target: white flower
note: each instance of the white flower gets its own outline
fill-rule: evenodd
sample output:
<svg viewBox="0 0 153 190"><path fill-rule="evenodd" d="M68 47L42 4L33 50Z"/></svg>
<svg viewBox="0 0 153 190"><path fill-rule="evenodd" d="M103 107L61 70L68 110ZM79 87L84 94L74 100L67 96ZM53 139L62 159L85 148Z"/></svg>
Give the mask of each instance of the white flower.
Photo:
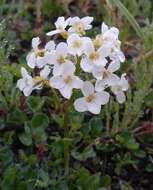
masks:
<svg viewBox="0 0 153 190"><path fill-rule="evenodd" d="M119 62L113 63L113 62L109 64L107 68L103 67L99 67L99 66L94 67L93 71L92 72L93 75L97 80L95 85L96 91L100 91L104 89L109 86L113 85L118 80L118 76L115 74L113 73L116 71L120 68L120 64Z"/></svg>
<svg viewBox="0 0 153 190"><path fill-rule="evenodd" d="M61 33L59 34L66 32L66 30L65 30L69 23L69 19L71 18L69 18L65 20L66 19L62 16L63 17L58 17L57 21L55 22L56 30L51 31L47 33L48 36L52 36L53 35L58 34Z"/></svg>
<svg viewBox="0 0 153 190"><path fill-rule="evenodd" d="M109 27L103 22L101 26L101 31L103 38L104 42L105 41L109 40L107 41L111 40L109 41L118 40L119 31L118 28L114 27L111 27L109 30Z"/></svg>
<svg viewBox="0 0 153 190"><path fill-rule="evenodd" d="M72 34L68 37L67 41L68 45L68 49L69 53L75 56L76 55L81 56L83 53L84 48L85 44L89 41L89 38L87 37L81 37L77 34Z"/></svg>
<svg viewBox="0 0 153 190"><path fill-rule="evenodd" d="M128 82L125 77L125 74L122 74L121 78L118 78L118 81L116 81L116 85L115 83L111 88L112 92L115 94L117 99L119 103L123 103L126 99L124 92L125 91L129 90L128 89L128 85L129 87Z"/></svg>
<svg viewBox="0 0 153 190"><path fill-rule="evenodd" d="M97 66L105 66L107 62L106 57L107 57L109 53L109 48L108 50L107 46L103 46L97 50L95 48L91 40L89 41L85 44L85 46L84 51L85 55L82 59L80 64L83 71L87 72L91 72L94 67Z"/></svg>
<svg viewBox="0 0 153 190"><path fill-rule="evenodd" d="M74 105L75 109L79 112L89 111L94 114L99 114L101 110L101 105L104 105L108 103L109 99L109 93L105 92L106 91L96 92L94 90L94 86L88 81L86 81L81 89L84 96L85 97L77 98L79 99L75 100Z"/></svg>
<svg viewBox="0 0 153 190"><path fill-rule="evenodd" d="M23 92L25 96L29 96L31 93L32 92L34 83L33 84L33 79L28 73L26 69L22 67L21 70L22 79L19 79L17 83L17 87L22 91L23 91Z"/></svg>
<svg viewBox="0 0 153 190"><path fill-rule="evenodd" d="M40 71L40 77L44 79L47 79L51 71L50 67L48 65L44 65L46 66Z"/></svg>
<svg viewBox="0 0 153 190"><path fill-rule="evenodd" d="M103 22L101 27L102 37L102 43L105 44L109 44L110 48L110 57L113 61L113 59L117 59L122 62L124 62L125 61L125 57L123 53L120 49L121 42L120 41L119 39L118 41L119 31L116 27L112 27L109 29L107 25Z"/></svg>
<svg viewBox="0 0 153 190"><path fill-rule="evenodd" d="M36 67L41 68L45 65L50 62L49 56L50 58L50 53L55 47L55 43L53 41L49 41L48 44L47 42L44 49L39 49L39 47L38 47L41 42L40 41L39 37L37 37L32 39L32 45L33 51L28 54L26 60L27 58L27 63L30 68L32 68Z"/></svg>
<svg viewBox="0 0 153 190"><path fill-rule="evenodd" d="M62 72L65 64L69 62L70 62L67 58L68 51L68 47L66 43L62 42L58 44L55 51L52 53L51 60L51 64L53 64L54 65L53 70L53 75L60 75Z"/></svg>
<svg viewBox="0 0 153 190"><path fill-rule="evenodd" d="M68 32L73 33L78 33L79 35L83 35L85 34L85 30L88 30L92 28L91 22L93 21L93 17L87 16L80 19L80 18L76 16L76 17L71 18L69 21L69 25L71 26L68 31Z"/></svg>
<svg viewBox="0 0 153 190"><path fill-rule="evenodd" d="M72 90L73 88L78 89L80 89L82 86L82 82L83 84L82 80L78 79L80 78L74 75L75 69L75 65L70 63L66 63L64 66L63 73L61 75L57 76L53 76L50 80L50 82L49 82L51 87L58 89L64 98L69 99L70 99L70 98L72 94Z"/></svg>
<svg viewBox="0 0 153 190"><path fill-rule="evenodd" d="M124 54L120 49L120 43L121 45L120 41L116 41L118 42L114 43L114 46L111 48L110 55L109 55L111 60L115 62L124 62L125 61L125 57Z"/></svg>
<svg viewBox="0 0 153 190"><path fill-rule="evenodd" d="M43 66L45 67L40 71L40 76L37 76L33 78L33 81L34 85L33 89L37 89L38 90L43 89L41 88L45 85L44 84L48 83L48 77L51 71L50 67L47 65Z"/></svg>

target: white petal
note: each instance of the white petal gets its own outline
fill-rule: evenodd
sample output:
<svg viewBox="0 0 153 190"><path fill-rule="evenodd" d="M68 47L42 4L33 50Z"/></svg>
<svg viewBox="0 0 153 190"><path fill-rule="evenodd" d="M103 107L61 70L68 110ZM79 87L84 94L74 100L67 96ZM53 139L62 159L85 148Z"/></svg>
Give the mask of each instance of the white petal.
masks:
<svg viewBox="0 0 153 190"><path fill-rule="evenodd" d="M24 79L19 79L17 82L17 86L22 92L25 87L25 83Z"/></svg>
<svg viewBox="0 0 153 190"><path fill-rule="evenodd" d="M66 56L68 52L68 48L66 43L62 42L58 44L56 48L57 55L58 54L62 54Z"/></svg>
<svg viewBox="0 0 153 190"><path fill-rule="evenodd" d="M36 65L38 68L42 68L46 63L46 61L44 57L37 57L36 64Z"/></svg>
<svg viewBox="0 0 153 190"><path fill-rule="evenodd" d="M81 67L83 71L87 72L91 72L93 67L92 63L89 62L91 61L86 58L82 58L80 63L80 67Z"/></svg>
<svg viewBox="0 0 153 190"><path fill-rule="evenodd" d="M94 18L90 16L87 16L81 19L81 20L86 28L87 25L90 25Z"/></svg>
<svg viewBox="0 0 153 190"><path fill-rule="evenodd" d="M125 57L122 51L119 51L118 54L119 59L122 63L123 62L125 61Z"/></svg>
<svg viewBox="0 0 153 190"><path fill-rule="evenodd" d="M84 97L76 99L74 103L74 107L76 111L81 112L87 111L87 104Z"/></svg>
<svg viewBox="0 0 153 190"><path fill-rule="evenodd" d="M93 52L95 51L94 45L93 44L91 40L90 41L86 41L88 42L84 45L84 51L86 55L88 55Z"/></svg>
<svg viewBox="0 0 153 190"><path fill-rule="evenodd" d="M61 30L58 29L56 30L51 31L46 34L48 36L52 36L56 34L61 33Z"/></svg>
<svg viewBox="0 0 153 190"><path fill-rule="evenodd" d="M56 55L55 51L50 51L52 52L46 52L44 58L45 63L46 61L46 64L54 65L56 62Z"/></svg>
<svg viewBox="0 0 153 190"><path fill-rule="evenodd" d="M94 93L94 87L92 83L88 81L85 81L83 84L83 86L81 90L84 96L88 96Z"/></svg>
<svg viewBox="0 0 153 190"><path fill-rule="evenodd" d="M34 50L37 50L38 48L39 43L40 45L40 38L38 37L36 37L32 39L32 46Z"/></svg>
<svg viewBox="0 0 153 190"><path fill-rule="evenodd" d="M70 61L66 61L63 65L63 73L62 74L63 76L72 75L74 74L75 70L76 69L74 64Z"/></svg>
<svg viewBox="0 0 153 190"><path fill-rule="evenodd" d="M23 78L28 78L26 77L30 76L27 71L24 67L21 67L21 74Z"/></svg>
<svg viewBox="0 0 153 190"><path fill-rule="evenodd" d="M36 56L34 52L32 52L28 54L26 58L27 62L27 64L30 68L34 68L36 64Z"/></svg>
<svg viewBox="0 0 153 190"><path fill-rule="evenodd" d="M101 33L104 34L107 30L108 32L108 26L103 22L101 26Z"/></svg>
<svg viewBox="0 0 153 190"><path fill-rule="evenodd" d="M60 91L60 92L64 98L69 99L70 99L70 98L72 94L72 89L69 85L65 85L64 87L59 89Z"/></svg>
<svg viewBox="0 0 153 190"><path fill-rule="evenodd" d="M128 82L125 77L125 74L122 74L120 82L122 86L123 91L129 90L128 89L129 85Z"/></svg>
<svg viewBox="0 0 153 190"><path fill-rule="evenodd" d="M56 20L55 25L57 29L62 29L63 31L66 27L68 23L68 20L64 20L66 19L62 16L60 17L58 17L57 22Z"/></svg>
<svg viewBox="0 0 153 190"><path fill-rule="evenodd" d="M58 89L63 88L65 84L62 78L60 77L62 76L54 76L50 78L49 83L51 87Z"/></svg>
<svg viewBox="0 0 153 190"><path fill-rule="evenodd" d="M126 98L124 93L121 91L116 94L116 99L117 97L118 102L122 104L124 101L125 103Z"/></svg>
<svg viewBox="0 0 153 190"><path fill-rule="evenodd" d="M87 103L88 112L89 111L94 114L99 114L101 110L101 105L94 102L91 102Z"/></svg>
<svg viewBox="0 0 153 190"><path fill-rule="evenodd" d="M40 72L40 76L44 78L47 78L49 75L51 70L50 69L48 65L46 65Z"/></svg>
<svg viewBox="0 0 153 190"><path fill-rule="evenodd" d="M95 89L98 93L99 92L105 89L107 82L106 84L106 80L97 80L95 85Z"/></svg>
<svg viewBox="0 0 153 190"><path fill-rule="evenodd" d="M120 62L111 62L108 67L108 70L112 73L116 71L120 68Z"/></svg>
<svg viewBox="0 0 153 190"><path fill-rule="evenodd" d="M55 42L54 41L51 41L47 42L45 46L45 50L50 51L55 49Z"/></svg>
<svg viewBox="0 0 153 190"><path fill-rule="evenodd" d="M118 28L114 27L111 27L110 29L110 33L112 33L117 40L118 38L119 32Z"/></svg>
<svg viewBox="0 0 153 190"><path fill-rule="evenodd" d="M111 49L109 45L103 45L98 49L98 53L99 53L101 58L105 58L105 57L109 56L110 52Z"/></svg>
<svg viewBox="0 0 153 190"><path fill-rule="evenodd" d="M69 25L71 26L75 24L75 23L80 21L80 18L76 16L74 17L72 17L69 21Z"/></svg>
<svg viewBox="0 0 153 190"><path fill-rule="evenodd" d="M96 99L97 103L102 104L100 105L104 105L108 103L109 99L110 96L108 92L102 91L101 92L97 92L96 95Z"/></svg>
<svg viewBox="0 0 153 190"><path fill-rule="evenodd" d="M107 60L103 57L99 57L99 59L97 59L94 61L93 61L95 65L95 66L99 66L103 67L107 64Z"/></svg>
<svg viewBox="0 0 153 190"><path fill-rule="evenodd" d="M63 72L64 64L60 65L59 64L55 64L53 68L53 74L54 76L58 76L62 74Z"/></svg>
<svg viewBox="0 0 153 190"><path fill-rule="evenodd" d="M103 73L105 68L102 66L95 66L92 71L92 73L95 78L101 80L99 79L103 79Z"/></svg>
<svg viewBox="0 0 153 190"><path fill-rule="evenodd" d="M73 76L73 78L72 87L77 89L81 89L83 85L83 81L78 77L77 76Z"/></svg>
<svg viewBox="0 0 153 190"><path fill-rule="evenodd" d="M23 92L25 96L29 96L31 94L32 90L33 90L31 86L29 87L24 88Z"/></svg>
<svg viewBox="0 0 153 190"><path fill-rule="evenodd" d="M113 74L109 74L109 76L107 80L107 84L110 86L117 84L119 80L119 77L117 75Z"/></svg>

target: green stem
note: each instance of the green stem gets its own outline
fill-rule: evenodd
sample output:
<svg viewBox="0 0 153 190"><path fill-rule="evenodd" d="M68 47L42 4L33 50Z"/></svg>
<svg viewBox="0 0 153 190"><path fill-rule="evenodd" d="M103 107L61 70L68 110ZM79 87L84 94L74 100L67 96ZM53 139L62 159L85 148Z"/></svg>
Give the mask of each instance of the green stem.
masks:
<svg viewBox="0 0 153 190"><path fill-rule="evenodd" d="M69 173L69 162L70 158L69 153L69 142L67 142L66 138L70 137L69 136L69 128L68 124L69 116L68 118L69 108L69 102L70 104L69 100L64 106L64 120L63 124L64 132L64 139L65 137L64 142L64 161L65 173L66 177Z"/></svg>

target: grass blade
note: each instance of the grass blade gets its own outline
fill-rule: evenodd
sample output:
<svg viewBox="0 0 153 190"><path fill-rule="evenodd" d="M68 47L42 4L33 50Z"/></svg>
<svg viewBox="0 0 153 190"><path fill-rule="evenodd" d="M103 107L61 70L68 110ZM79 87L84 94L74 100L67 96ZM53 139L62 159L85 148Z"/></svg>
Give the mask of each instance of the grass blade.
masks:
<svg viewBox="0 0 153 190"><path fill-rule="evenodd" d="M131 25L137 34L140 38L144 39L144 36L142 31L139 25L133 16L123 4L122 4L120 0L111 0L116 6L117 7L118 7L122 15L124 15Z"/></svg>

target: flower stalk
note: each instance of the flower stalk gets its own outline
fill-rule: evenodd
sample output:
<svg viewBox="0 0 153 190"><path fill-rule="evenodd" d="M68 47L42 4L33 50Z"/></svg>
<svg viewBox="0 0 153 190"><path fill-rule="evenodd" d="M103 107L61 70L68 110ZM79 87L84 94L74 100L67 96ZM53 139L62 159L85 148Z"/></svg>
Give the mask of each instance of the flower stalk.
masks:
<svg viewBox="0 0 153 190"><path fill-rule="evenodd" d="M67 101L65 105L64 103L63 116L63 121L64 137L64 161L65 175L68 176L69 172L69 162L70 158L69 151L69 141L68 143L67 139L69 136L69 115L68 117L69 111L69 107L70 101Z"/></svg>

